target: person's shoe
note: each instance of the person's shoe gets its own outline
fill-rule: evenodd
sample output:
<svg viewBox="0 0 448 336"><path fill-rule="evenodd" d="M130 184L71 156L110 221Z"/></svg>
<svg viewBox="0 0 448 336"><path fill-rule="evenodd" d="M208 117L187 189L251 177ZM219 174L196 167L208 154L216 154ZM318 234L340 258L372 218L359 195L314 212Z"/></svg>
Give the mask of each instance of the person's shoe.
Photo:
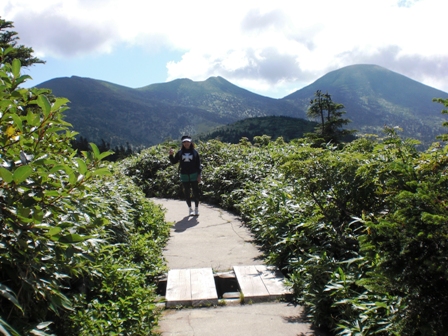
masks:
<svg viewBox="0 0 448 336"><path fill-rule="evenodd" d="M198 216L199 214L199 212L198 207L195 207L194 214L194 216Z"/></svg>
<svg viewBox="0 0 448 336"><path fill-rule="evenodd" d="M192 208L190 206L189 208L189 216L193 216L195 214Z"/></svg>

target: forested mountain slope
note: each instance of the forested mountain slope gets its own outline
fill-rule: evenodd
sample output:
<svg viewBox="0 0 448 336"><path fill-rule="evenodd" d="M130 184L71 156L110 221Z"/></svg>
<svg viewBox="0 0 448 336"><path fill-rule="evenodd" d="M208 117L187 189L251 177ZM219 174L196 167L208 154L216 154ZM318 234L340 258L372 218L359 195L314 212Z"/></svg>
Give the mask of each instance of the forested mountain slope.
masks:
<svg viewBox="0 0 448 336"><path fill-rule="evenodd" d="M429 87L409 78L376 65L353 65L328 73L310 85L283 98L283 100L294 104L304 117L310 99L317 90L330 93L334 102L343 103L347 112L345 116L353 122L347 128L356 129L362 133L368 133L381 134L383 126L400 126L403 130L403 136L415 138L429 144L434 141L436 136L445 132L441 125L446 118L442 116L440 105L432 102L432 98L448 98L448 93Z"/></svg>
<svg viewBox="0 0 448 336"><path fill-rule="evenodd" d="M208 133L197 135L201 140L206 141L212 139L217 139L223 142L231 143L235 144L240 142L243 137L248 139L252 143L255 137L265 135L269 136L273 141L282 136L284 141L289 141L293 139L302 138L305 133L313 132L317 124L316 122L306 120L301 118L297 118L281 116L268 116L266 117L261 117L249 118L238 121L232 124L220 127Z"/></svg>
<svg viewBox="0 0 448 336"><path fill-rule="evenodd" d="M306 111L314 94L318 90L331 94L333 101L345 105L346 117L353 121L346 127L356 129L361 133L372 133L381 134L384 126L399 126L404 129L403 136L416 138L428 145L440 134L444 131L441 126L444 119L439 105L432 102L433 98L443 98L448 96L445 92L429 87L404 76L375 65L353 65L328 73L308 86L280 99L274 99L262 96L241 88L220 77L212 77L204 81L194 81L187 79L178 79L167 83L153 84L137 89L125 87L99 80L78 77L58 78L42 83L39 87L51 88L55 96L70 98L70 109L67 113L67 119L82 136L96 142L104 140L113 146L128 143L134 146L150 146L168 139L177 139L183 134L188 133L193 135L213 132L215 128L227 125L243 119L268 116L286 116L298 118L306 118Z"/></svg>

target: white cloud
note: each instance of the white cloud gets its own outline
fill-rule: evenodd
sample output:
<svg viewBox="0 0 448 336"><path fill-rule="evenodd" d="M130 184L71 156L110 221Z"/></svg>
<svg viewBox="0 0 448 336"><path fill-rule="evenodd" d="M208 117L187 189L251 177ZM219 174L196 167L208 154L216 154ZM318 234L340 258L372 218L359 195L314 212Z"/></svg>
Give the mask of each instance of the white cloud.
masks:
<svg viewBox="0 0 448 336"><path fill-rule="evenodd" d="M448 91L448 84L444 79L448 70L448 44L444 43L446 27L445 14L448 10L448 0L324 0L320 1L260 0L228 1L224 3L201 0L175 0L143 2L138 0L7 0L0 4L3 19L14 21L22 43L33 47L38 56L74 57L91 54L112 53L116 47L123 44L143 46L145 50L160 52L164 50L175 50L183 52L183 58L167 63L167 80L183 77L199 80L215 75L222 76L238 85L261 92L288 89L299 83L307 84L331 70L352 64L368 62L386 67Z"/></svg>

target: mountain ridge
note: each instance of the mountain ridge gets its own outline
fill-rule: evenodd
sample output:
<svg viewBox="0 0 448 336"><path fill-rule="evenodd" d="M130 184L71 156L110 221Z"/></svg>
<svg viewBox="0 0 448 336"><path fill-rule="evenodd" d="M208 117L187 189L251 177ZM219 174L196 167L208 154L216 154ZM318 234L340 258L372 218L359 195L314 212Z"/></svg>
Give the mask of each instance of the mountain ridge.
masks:
<svg viewBox="0 0 448 336"><path fill-rule="evenodd" d="M83 137L95 142L105 140L113 145L128 143L134 146L150 146L171 139L177 139L183 134L187 133L192 135L209 132L217 127L227 125L246 118L273 116L285 116L306 119L306 111L314 94L318 90L331 94L333 101L345 105L346 117L353 121L347 127L365 133L381 134L384 125L401 126L405 137L413 136L427 144L435 140L435 136L443 133L442 123L441 106L432 102L433 98L445 98L448 94L376 65L361 64L345 67L328 73L309 85L286 96L278 99L266 97L239 87L219 76L196 82L186 78L178 79L169 82L152 84L135 89L104 81L75 76L52 79L37 86L52 89L54 95L68 98L70 102L66 118Z"/></svg>
<svg viewBox="0 0 448 336"><path fill-rule="evenodd" d="M300 108L309 103L309 97L313 95L316 90L327 91L331 94L333 101L344 104L348 117L352 122L347 127L356 129L363 133L370 133L379 134L385 125L402 127L404 136L409 137L416 136L429 143L431 137L435 141L435 137L443 131L441 124L445 120L441 114L441 107L432 102L432 98L444 97L448 96L445 92L433 88L397 73L376 65L359 64L345 67L331 72L317 80L313 83L283 98ZM300 117L306 116L304 111Z"/></svg>

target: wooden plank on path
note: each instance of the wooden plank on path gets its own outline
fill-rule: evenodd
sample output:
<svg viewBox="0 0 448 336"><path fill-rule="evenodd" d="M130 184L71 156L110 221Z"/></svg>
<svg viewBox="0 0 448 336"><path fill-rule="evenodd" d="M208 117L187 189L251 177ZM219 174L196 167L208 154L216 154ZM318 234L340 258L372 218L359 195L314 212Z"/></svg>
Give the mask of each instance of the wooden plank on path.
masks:
<svg viewBox="0 0 448 336"><path fill-rule="evenodd" d="M269 298L269 293L261 278L260 273L255 266L234 266L233 268L239 285L242 293L245 299L254 300L258 301Z"/></svg>
<svg viewBox="0 0 448 336"><path fill-rule="evenodd" d="M259 265L254 266L260 274L261 278L269 293L270 299L276 299L284 296L291 293L290 289L285 286L283 274L275 267L273 266Z"/></svg>
<svg viewBox="0 0 448 336"><path fill-rule="evenodd" d="M191 295L191 274L189 269L175 269L169 271L168 274L167 286L165 298L167 307L174 307L179 305L183 305L190 306L192 302Z"/></svg>
<svg viewBox="0 0 448 336"><path fill-rule="evenodd" d="M197 306L217 304L218 302L218 298L213 272L211 268L203 268L199 269L191 269L191 291L192 305Z"/></svg>
<svg viewBox="0 0 448 336"><path fill-rule="evenodd" d="M170 270L168 273L167 287L165 296L166 306L167 308L179 306L196 306L216 304L218 303L218 298L212 268L203 268L201 269L178 269Z"/></svg>

